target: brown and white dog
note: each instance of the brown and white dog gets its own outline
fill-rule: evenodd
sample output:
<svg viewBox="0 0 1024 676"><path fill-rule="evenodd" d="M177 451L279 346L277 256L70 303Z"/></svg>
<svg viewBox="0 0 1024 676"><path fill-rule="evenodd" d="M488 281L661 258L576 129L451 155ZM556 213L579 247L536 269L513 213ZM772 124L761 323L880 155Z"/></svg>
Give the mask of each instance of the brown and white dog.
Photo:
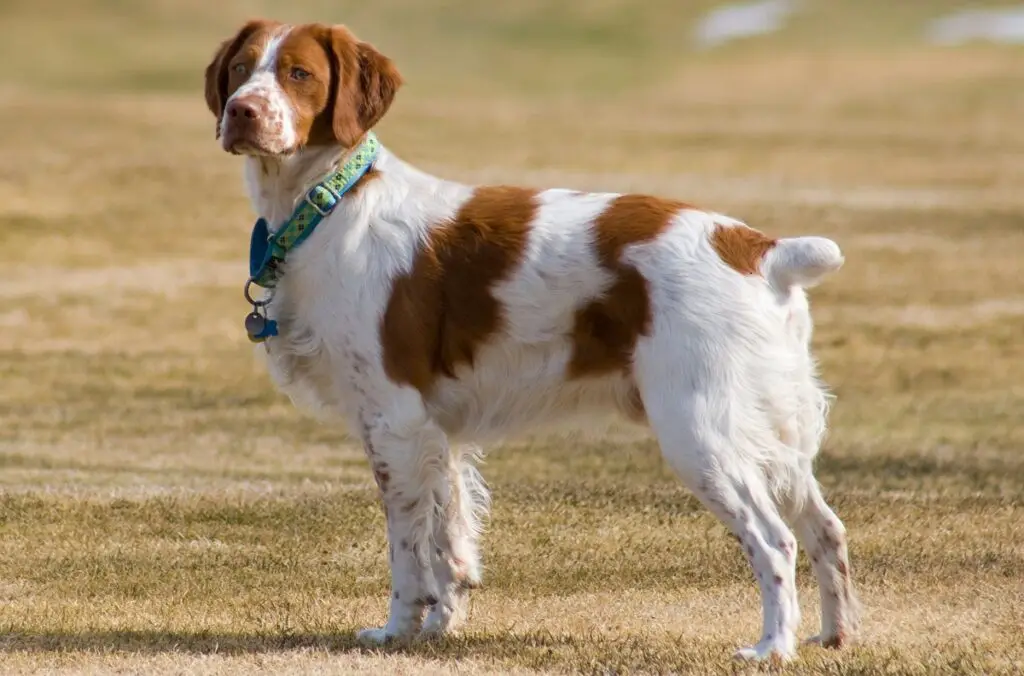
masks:
<svg viewBox="0 0 1024 676"><path fill-rule="evenodd" d="M763 602L763 634L758 644L738 651L741 658L793 657L799 616L795 579L797 541L807 548L821 593L821 644L837 647L851 639L858 626L858 606L852 592L844 526L824 501L811 466L825 432L828 397L819 383L809 346L812 324L804 290L843 264L837 244L821 237L772 239L724 215L653 196L458 184L416 170L383 147L375 163L306 242L291 252L268 310L281 332L264 344L271 375L293 401L346 421L364 445L384 502L393 589L386 625L359 633L368 642L452 632L466 616L469 589L481 583L477 539L489 496L474 466L476 447L453 444L492 440L537 425L610 410L651 426L665 457L689 489L737 536L758 580ZM222 44L206 72L206 97L224 150L245 156L245 181L255 211L275 228L288 218L306 190L336 168L386 112L402 80L393 62L342 26L294 25L255 19Z"/></svg>

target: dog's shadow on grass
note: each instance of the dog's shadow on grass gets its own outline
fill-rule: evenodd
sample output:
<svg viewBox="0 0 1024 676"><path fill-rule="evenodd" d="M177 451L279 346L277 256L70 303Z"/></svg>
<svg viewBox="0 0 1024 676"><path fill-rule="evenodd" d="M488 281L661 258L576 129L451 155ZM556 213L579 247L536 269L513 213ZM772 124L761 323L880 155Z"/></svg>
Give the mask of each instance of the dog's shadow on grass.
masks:
<svg viewBox="0 0 1024 676"><path fill-rule="evenodd" d="M467 635L435 640L418 640L390 643L383 646L368 646L358 641L354 632L320 633L299 632L291 633L235 633L172 631L101 631L32 633L9 629L0 631L0 653L26 652L41 653L85 652L145 654L180 653L200 655L224 655L263 654L305 649L335 653L399 653L411 656L452 658L487 655L498 656L528 649L545 651L558 650L574 651L578 640L570 636L557 636L546 632L512 635Z"/></svg>
<svg viewBox="0 0 1024 676"><path fill-rule="evenodd" d="M668 665L677 663L682 672L708 673L711 665L727 664L734 646L716 640L700 646L688 656L676 646L667 648L649 644L649 636L612 637L602 633L554 634L545 630L522 632L468 633L450 638L391 643L380 647L365 646L356 639L355 632L235 633L172 631L103 631L32 633L0 628L0 654L25 653L65 654L70 653L156 655L166 654L244 656L305 650L338 655L401 655L439 664L468 659L513 663L528 668L553 668L575 672L596 670L614 673L625 671L664 671Z"/></svg>

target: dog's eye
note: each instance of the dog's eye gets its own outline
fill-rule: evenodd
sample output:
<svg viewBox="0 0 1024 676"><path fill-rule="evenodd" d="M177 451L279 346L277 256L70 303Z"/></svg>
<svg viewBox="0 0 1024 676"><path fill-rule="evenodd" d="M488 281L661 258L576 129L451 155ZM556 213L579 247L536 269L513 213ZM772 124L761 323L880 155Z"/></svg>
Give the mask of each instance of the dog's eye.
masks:
<svg viewBox="0 0 1024 676"><path fill-rule="evenodd" d="M244 75L248 69L245 63L238 63L233 66L233 72Z"/></svg>
<svg viewBox="0 0 1024 676"><path fill-rule="evenodd" d="M308 79L311 74L306 70L300 67L294 67L291 69L290 76L291 78L298 81L303 81Z"/></svg>

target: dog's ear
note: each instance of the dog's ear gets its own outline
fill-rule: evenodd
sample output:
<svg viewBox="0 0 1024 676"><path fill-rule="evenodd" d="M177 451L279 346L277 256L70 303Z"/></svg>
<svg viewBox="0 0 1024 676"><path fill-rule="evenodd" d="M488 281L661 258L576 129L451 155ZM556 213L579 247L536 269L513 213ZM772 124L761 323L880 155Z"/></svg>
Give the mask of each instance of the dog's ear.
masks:
<svg viewBox="0 0 1024 676"><path fill-rule="evenodd" d="M370 130L384 115L390 107L397 92L402 83L402 78L393 61L381 53L368 43L362 42L358 45L360 94L359 111L359 123L365 132Z"/></svg>
<svg viewBox="0 0 1024 676"><path fill-rule="evenodd" d="M350 148L385 115L402 83L402 78L394 62L367 43L359 41L345 26L331 26L325 46L332 61L332 81L328 104L321 127L329 127L331 140Z"/></svg>
<svg viewBox="0 0 1024 676"><path fill-rule="evenodd" d="M205 71L205 96L208 107L218 120L218 128L217 132L219 137L219 123L228 94L229 71L228 67L231 61L251 35L260 30L271 28L280 24L266 19L255 19L248 21L233 37L222 42Z"/></svg>

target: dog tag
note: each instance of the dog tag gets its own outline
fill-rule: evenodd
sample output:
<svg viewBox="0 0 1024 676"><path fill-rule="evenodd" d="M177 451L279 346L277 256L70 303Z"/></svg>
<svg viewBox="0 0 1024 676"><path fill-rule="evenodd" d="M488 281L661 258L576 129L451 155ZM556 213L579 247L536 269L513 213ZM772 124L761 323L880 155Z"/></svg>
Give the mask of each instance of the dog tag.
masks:
<svg viewBox="0 0 1024 676"><path fill-rule="evenodd" d="M266 327L266 319L255 311L245 316L244 325L250 341L257 342L262 342L266 338L261 336Z"/></svg>

